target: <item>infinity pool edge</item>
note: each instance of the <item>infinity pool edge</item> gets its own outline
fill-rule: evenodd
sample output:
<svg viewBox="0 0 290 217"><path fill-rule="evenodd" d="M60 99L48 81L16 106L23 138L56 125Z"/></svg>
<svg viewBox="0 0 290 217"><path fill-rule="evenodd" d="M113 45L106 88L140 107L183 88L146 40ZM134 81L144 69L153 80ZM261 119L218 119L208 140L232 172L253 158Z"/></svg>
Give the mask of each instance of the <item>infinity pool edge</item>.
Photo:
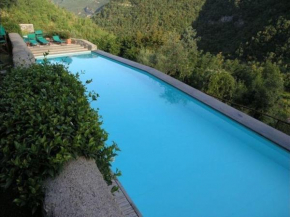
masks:
<svg viewBox="0 0 290 217"><path fill-rule="evenodd" d="M94 50L91 52L122 63L141 70L146 72L163 81L178 89L208 106L221 113L233 120L239 123L253 131L258 134L280 146L290 152L290 136L256 119L216 99L176 79L162 72L150 67L141 64L121 57L119 57L101 50Z"/></svg>

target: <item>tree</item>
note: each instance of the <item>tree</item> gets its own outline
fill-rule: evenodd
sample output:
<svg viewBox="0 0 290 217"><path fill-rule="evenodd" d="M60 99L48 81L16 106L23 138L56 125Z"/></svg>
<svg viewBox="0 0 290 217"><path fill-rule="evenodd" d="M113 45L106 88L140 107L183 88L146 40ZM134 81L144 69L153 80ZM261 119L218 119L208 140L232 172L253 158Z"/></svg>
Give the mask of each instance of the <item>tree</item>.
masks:
<svg viewBox="0 0 290 217"><path fill-rule="evenodd" d="M280 98L283 90L283 82L282 75L279 70L278 66L270 62L266 62L264 66L260 75L256 77L256 78L253 84L253 91L252 89L254 99L252 103L257 110L260 110L266 112L270 110L277 102Z"/></svg>
<svg viewBox="0 0 290 217"><path fill-rule="evenodd" d="M214 96L222 99L231 100L235 91L235 88L236 84L235 80L228 72L224 71L220 71L215 73L210 76L209 83L207 89L207 93Z"/></svg>
<svg viewBox="0 0 290 217"><path fill-rule="evenodd" d="M1 9L12 6L13 5L17 4L17 0L1 0L0 5L0 9Z"/></svg>

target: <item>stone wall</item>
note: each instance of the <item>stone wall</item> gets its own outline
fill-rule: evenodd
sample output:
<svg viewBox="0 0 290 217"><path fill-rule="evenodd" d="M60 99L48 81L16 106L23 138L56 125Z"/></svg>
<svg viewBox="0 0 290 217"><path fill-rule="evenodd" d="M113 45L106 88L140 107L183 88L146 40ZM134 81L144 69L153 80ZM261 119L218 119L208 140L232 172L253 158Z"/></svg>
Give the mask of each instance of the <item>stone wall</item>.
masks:
<svg viewBox="0 0 290 217"><path fill-rule="evenodd" d="M22 66L27 67L36 62L34 56L27 46L23 39L19 34L15 33L9 33L9 38L11 42L12 48L13 62L15 67L19 67Z"/></svg>
<svg viewBox="0 0 290 217"><path fill-rule="evenodd" d="M109 188L105 182L102 175L98 169L94 160L87 160L84 158L80 158L70 162L65 165L63 170L60 175L53 179L47 180L45 184L45 193L44 208L45 216L52 217L75 217L79 216L86 217L120 217L124 216L117 204Z"/></svg>
<svg viewBox="0 0 290 217"><path fill-rule="evenodd" d="M31 33L35 32L34 31L34 27L33 24L19 24L20 27L22 32Z"/></svg>
<svg viewBox="0 0 290 217"><path fill-rule="evenodd" d="M72 43L76 44L80 44L80 45L85 47L86 48L90 50L97 50L97 46L94 44L86 40L82 39L80 39L72 38Z"/></svg>

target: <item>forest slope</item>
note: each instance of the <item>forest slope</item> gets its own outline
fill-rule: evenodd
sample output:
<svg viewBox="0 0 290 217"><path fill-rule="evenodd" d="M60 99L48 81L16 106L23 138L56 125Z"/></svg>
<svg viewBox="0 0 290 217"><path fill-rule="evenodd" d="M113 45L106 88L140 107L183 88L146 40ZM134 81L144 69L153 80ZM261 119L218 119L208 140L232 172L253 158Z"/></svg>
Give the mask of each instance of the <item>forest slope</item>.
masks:
<svg viewBox="0 0 290 217"><path fill-rule="evenodd" d="M72 12L73 12L78 15L84 16L91 15L98 10L103 6L109 2L109 0L53 0L53 2L57 5L61 7L63 7Z"/></svg>
<svg viewBox="0 0 290 217"><path fill-rule="evenodd" d="M95 22L100 26L115 33L117 36L129 36L139 31L144 34L158 30L162 32L167 31L175 31L180 33L196 19L201 8L205 0L180 0L182 1L169 0L111 0L109 4L105 5L103 9L97 15L95 18Z"/></svg>
<svg viewBox="0 0 290 217"><path fill-rule="evenodd" d="M197 34L201 39L198 44L200 49L216 54L220 52L228 56L240 58L244 60L255 60L262 61L271 60L279 62L287 67L290 67L290 1L286 0L266 0L244 1L237 0L225 1L207 0L203 6L198 18L194 22L193 27L197 30Z"/></svg>

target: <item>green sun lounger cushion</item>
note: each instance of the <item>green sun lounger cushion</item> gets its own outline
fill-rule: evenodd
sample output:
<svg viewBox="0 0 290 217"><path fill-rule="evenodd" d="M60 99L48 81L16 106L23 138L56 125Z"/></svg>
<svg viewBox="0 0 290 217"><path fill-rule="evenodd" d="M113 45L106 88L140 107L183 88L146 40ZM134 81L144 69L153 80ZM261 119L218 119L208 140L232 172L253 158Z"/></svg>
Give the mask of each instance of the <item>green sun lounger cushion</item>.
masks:
<svg viewBox="0 0 290 217"><path fill-rule="evenodd" d="M1 24L0 27L0 36L5 36L6 34L6 32L3 26Z"/></svg>
<svg viewBox="0 0 290 217"><path fill-rule="evenodd" d="M41 30L36 30L35 33L36 37L41 36L43 37L43 31Z"/></svg>
<svg viewBox="0 0 290 217"><path fill-rule="evenodd" d="M0 44L3 45L1 44L6 44L6 32L3 26L1 24L0 26Z"/></svg>
<svg viewBox="0 0 290 217"><path fill-rule="evenodd" d="M27 43L29 42L29 39L27 38L23 38L24 42Z"/></svg>
<svg viewBox="0 0 290 217"><path fill-rule="evenodd" d="M38 43L36 40L35 34L28 34L28 40L30 44L34 46L39 44Z"/></svg>
<svg viewBox="0 0 290 217"><path fill-rule="evenodd" d="M54 35L56 36L53 36L53 41L57 43L65 43L65 41L60 39L58 35Z"/></svg>
<svg viewBox="0 0 290 217"><path fill-rule="evenodd" d="M47 44L50 42L48 41L44 38L41 36L36 36L37 41L41 43L42 44Z"/></svg>

